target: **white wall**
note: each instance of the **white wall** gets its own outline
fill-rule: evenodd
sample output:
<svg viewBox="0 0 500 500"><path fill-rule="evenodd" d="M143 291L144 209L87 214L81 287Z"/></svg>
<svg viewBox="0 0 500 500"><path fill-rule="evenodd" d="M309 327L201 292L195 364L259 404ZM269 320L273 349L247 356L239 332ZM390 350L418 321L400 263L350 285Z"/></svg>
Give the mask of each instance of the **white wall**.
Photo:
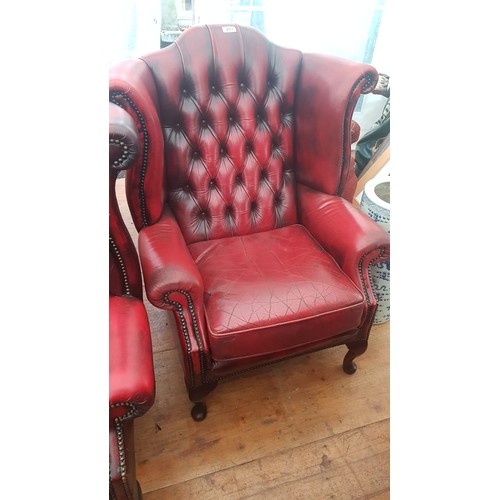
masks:
<svg viewBox="0 0 500 500"><path fill-rule="evenodd" d="M264 19L266 36L273 42L279 45L296 48L305 52L319 52L361 61L363 58L373 16L373 10L378 4L379 0L317 0L313 2L302 0L263 0L265 12ZM159 48L161 21L161 0L110 0L109 5L109 64L139 56ZM231 22L230 0L194 0L194 19L196 24ZM390 74L390 56L391 52L389 30L391 0L386 0L372 63L379 72ZM363 106L361 112L355 112L354 119L361 125L361 136L369 130L381 115L386 98L370 94L363 97Z"/></svg>
<svg viewBox="0 0 500 500"><path fill-rule="evenodd" d="M318 0L314 1L296 0L263 0L264 10L265 35L273 42L279 45L296 48L304 52L320 52L359 61L363 60L373 18L374 9L379 5L379 0ZM195 0L195 20L196 24L231 22L230 0ZM388 21L391 0L386 0L373 57L372 64L379 72L390 74L389 57L390 51ZM368 132L381 115L386 98L371 94L363 96L363 105L360 112L355 112L354 117L361 127L361 136Z"/></svg>
<svg viewBox="0 0 500 500"><path fill-rule="evenodd" d="M265 3L266 13L266 35L275 43L285 46L294 47L305 52L319 52L361 61L363 57L373 15L373 10L378 0L317 0L313 2L309 2L302 0L273 0Z"/></svg>
<svg viewBox="0 0 500 500"><path fill-rule="evenodd" d="M161 10L161 0L109 0L108 5L109 30L108 35L108 64L111 65L122 60L130 59L160 48Z"/></svg>
<svg viewBox="0 0 500 500"><path fill-rule="evenodd" d="M371 64L376 68L379 73L383 73L391 76L391 54L393 50L391 47L390 28L391 22L391 8L392 0L386 0L383 14L380 25L377 39ZM364 96L362 112L354 114L354 118L361 127L360 138L371 129L373 125L380 117L388 98L378 95L368 94Z"/></svg>

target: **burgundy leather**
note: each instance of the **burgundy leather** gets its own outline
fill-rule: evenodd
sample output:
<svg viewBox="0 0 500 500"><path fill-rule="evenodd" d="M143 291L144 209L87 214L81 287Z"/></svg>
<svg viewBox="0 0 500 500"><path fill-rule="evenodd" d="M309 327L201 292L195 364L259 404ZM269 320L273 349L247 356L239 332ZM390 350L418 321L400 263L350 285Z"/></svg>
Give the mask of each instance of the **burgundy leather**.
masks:
<svg viewBox="0 0 500 500"><path fill-rule="evenodd" d="M390 241L388 233L384 230L369 217L342 198L325 194L298 184L297 188L299 212L301 216L301 221L323 247L339 264L343 271L365 294L372 306L375 301L368 274L368 267L388 258L390 254Z"/></svg>
<svg viewBox="0 0 500 500"><path fill-rule="evenodd" d="M365 307L363 295L344 274L330 255L325 252L301 225L292 225L280 229L237 237L201 242L190 245L189 249L202 276L205 287L205 313L212 357L216 360L221 360L274 353L294 346L307 344L342 333L360 323Z"/></svg>
<svg viewBox="0 0 500 500"><path fill-rule="evenodd" d="M190 254L187 246L176 220L171 211L167 208L161 219L154 225L145 228L139 233L138 244L140 254L149 256L143 263L143 274L148 297L152 304L160 308L165 305L165 293L180 289L189 293L197 303L203 300L203 280Z"/></svg>
<svg viewBox="0 0 500 500"><path fill-rule="evenodd" d="M135 418L144 414L152 406L155 395L155 382L149 321L142 299L142 279L137 251L121 215L117 201L115 189L116 179L119 171L136 166L139 158L140 140L134 121L128 112L111 102L109 108L109 238L110 248L109 283L109 460L110 498L133 500L139 499L139 488L136 480L133 423Z"/></svg>
<svg viewBox="0 0 500 500"><path fill-rule="evenodd" d="M118 104L132 116L139 134L140 158L127 174L127 197L139 235L139 251L147 296L155 306L174 311L184 362L185 382L194 401L221 377L256 364L347 342L367 340L376 306L369 276L369 265L388 256L389 237L376 223L349 204L355 185L351 160L351 143L360 132L351 119L359 94L371 92L379 76L373 66L318 54L306 54L274 45L253 27L213 25L189 27L172 45L133 61L117 65L110 73L110 101Z"/></svg>
<svg viewBox="0 0 500 500"><path fill-rule="evenodd" d="M208 341L206 337L203 307L203 297L204 289L203 280L190 254L179 227L171 211L167 208L163 216L156 224L144 228L139 234L138 242L140 254L149 256L143 261L143 273L146 291L149 301L157 307L175 311L178 330L183 337L181 344L184 354L192 359L195 366L201 366L203 353L208 354ZM200 383L200 374L192 371L188 365L184 365L186 380ZM199 319L195 327L193 316Z"/></svg>
<svg viewBox="0 0 500 500"><path fill-rule="evenodd" d="M134 417L141 416L152 406L154 398L154 376L151 340L148 317L143 303L140 299L130 296L110 296L109 301L109 388L110 420L132 412Z"/></svg>
<svg viewBox="0 0 500 500"><path fill-rule="evenodd" d="M150 68L158 92L160 120L163 128L166 170L166 182L169 204L188 243L267 230L296 222L296 215L291 164L293 156L293 128L292 111L295 101L295 90L301 55L298 51L278 47L270 43L254 29L243 29L224 34L220 26L195 26L190 29L189 38L181 37L175 45L175 50L155 52L143 58ZM168 79L164 73L168 67Z"/></svg>
<svg viewBox="0 0 500 500"><path fill-rule="evenodd" d="M304 54L297 96L297 105L295 117L296 127L295 146L296 150L295 165L297 181L310 187L327 193L341 196L349 173L351 146L351 120L355 105L361 93L367 93L377 84L378 72L368 65L320 54Z"/></svg>
<svg viewBox="0 0 500 500"><path fill-rule="evenodd" d="M126 111L114 104L109 103L109 233L110 251L109 256L109 285L110 293L114 295L122 295L129 294L142 299L142 280L139 261L135 246L121 216L116 197L115 184L119 171L132 167L138 161L139 139L134 123L131 117Z"/></svg>
<svg viewBox="0 0 500 500"><path fill-rule="evenodd" d="M134 436L134 420L125 420L120 425L120 432L117 433L115 425L110 422L109 433L109 462L110 500L141 500L142 498L139 494L139 484L136 479L135 447Z"/></svg>
<svg viewBox="0 0 500 500"><path fill-rule="evenodd" d="M126 178L127 197L133 221L137 230L158 220L163 210L165 199L164 181L165 173L164 169L157 166L163 164L163 138L162 129L157 112L158 100L155 83L149 68L141 58L124 62L111 68L109 73L110 101L126 110L134 122L139 137L140 147L137 163L128 170L129 174Z"/></svg>
<svg viewBox="0 0 500 500"><path fill-rule="evenodd" d="M109 103L109 160L110 168L115 169L125 169L131 166L137 159L139 152L139 137L134 123L130 115L124 110L113 103Z"/></svg>

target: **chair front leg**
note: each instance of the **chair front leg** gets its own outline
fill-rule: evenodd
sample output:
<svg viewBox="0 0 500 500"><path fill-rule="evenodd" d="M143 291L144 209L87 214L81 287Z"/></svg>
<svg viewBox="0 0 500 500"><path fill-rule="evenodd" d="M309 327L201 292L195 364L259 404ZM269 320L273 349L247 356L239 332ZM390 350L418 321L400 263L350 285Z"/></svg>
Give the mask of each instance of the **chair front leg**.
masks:
<svg viewBox="0 0 500 500"><path fill-rule="evenodd" d="M345 344L349 349L344 359L343 364L343 369L345 373L349 374L353 374L357 371L357 366L353 359L363 354L367 349L368 343L367 339L362 341L357 341Z"/></svg>
<svg viewBox="0 0 500 500"><path fill-rule="evenodd" d="M192 417L195 421L203 421L207 414L206 404L203 400L205 396L216 388L218 382L209 380L209 374L211 367L211 360L208 354L208 347L205 340L203 317L197 312L190 294L182 290L174 290L165 294L165 303L169 309L173 310L177 325L179 339L182 347L184 363L185 381L190 400L194 403L191 413Z"/></svg>
<svg viewBox="0 0 500 500"><path fill-rule="evenodd" d="M217 387L218 381L217 380L210 382L204 384L204 385L188 389L190 399L194 404L191 413L192 418L196 421L200 421L204 420L207 414L207 407L204 398Z"/></svg>

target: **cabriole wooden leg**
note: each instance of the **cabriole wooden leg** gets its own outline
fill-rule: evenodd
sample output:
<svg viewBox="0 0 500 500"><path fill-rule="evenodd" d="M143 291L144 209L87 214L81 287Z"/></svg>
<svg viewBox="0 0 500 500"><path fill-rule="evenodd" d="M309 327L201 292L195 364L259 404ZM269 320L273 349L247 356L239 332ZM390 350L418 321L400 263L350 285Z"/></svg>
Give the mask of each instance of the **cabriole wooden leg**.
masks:
<svg viewBox="0 0 500 500"><path fill-rule="evenodd" d="M348 374L353 374L357 371L357 366L354 359L362 354L366 351L368 343L367 341L359 341L346 344L349 349L344 359L343 364L343 370Z"/></svg>
<svg viewBox="0 0 500 500"><path fill-rule="evenodd" d="M189 398L195 404L192 408L191 413L192 418L196 421L200 421L204 420L207 414L207 408L206 404L203 400L204 397L216 388L218 382L214 381L195 388L189 389Z"/></svg>

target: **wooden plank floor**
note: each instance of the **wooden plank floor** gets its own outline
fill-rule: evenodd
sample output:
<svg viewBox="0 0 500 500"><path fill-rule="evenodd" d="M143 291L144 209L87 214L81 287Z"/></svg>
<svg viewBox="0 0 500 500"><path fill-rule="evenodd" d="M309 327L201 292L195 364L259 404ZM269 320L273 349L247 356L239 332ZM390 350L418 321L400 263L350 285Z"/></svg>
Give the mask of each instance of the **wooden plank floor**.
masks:
<svg viewBox="0 0 500 500"><path fill-rule="evenodd" d="M373 326L367 353L357 359L358 371L351 377L342 371L342 361L346 351L344 346L315 353L272 365L222 383L207 397L208 415L204 422L194 422L190 415L191 404L187 396L175 342L175 322L171 313L154 308L145 300L152 331L156 385L156 403L143 417L136 419L135 431L137 474L145 500L182 499L334 499L389 499L390 431L389 408L389 345L390 323ZM117 181L118 198L133 239L137 236L125 205L123 178Z"/></svg>

